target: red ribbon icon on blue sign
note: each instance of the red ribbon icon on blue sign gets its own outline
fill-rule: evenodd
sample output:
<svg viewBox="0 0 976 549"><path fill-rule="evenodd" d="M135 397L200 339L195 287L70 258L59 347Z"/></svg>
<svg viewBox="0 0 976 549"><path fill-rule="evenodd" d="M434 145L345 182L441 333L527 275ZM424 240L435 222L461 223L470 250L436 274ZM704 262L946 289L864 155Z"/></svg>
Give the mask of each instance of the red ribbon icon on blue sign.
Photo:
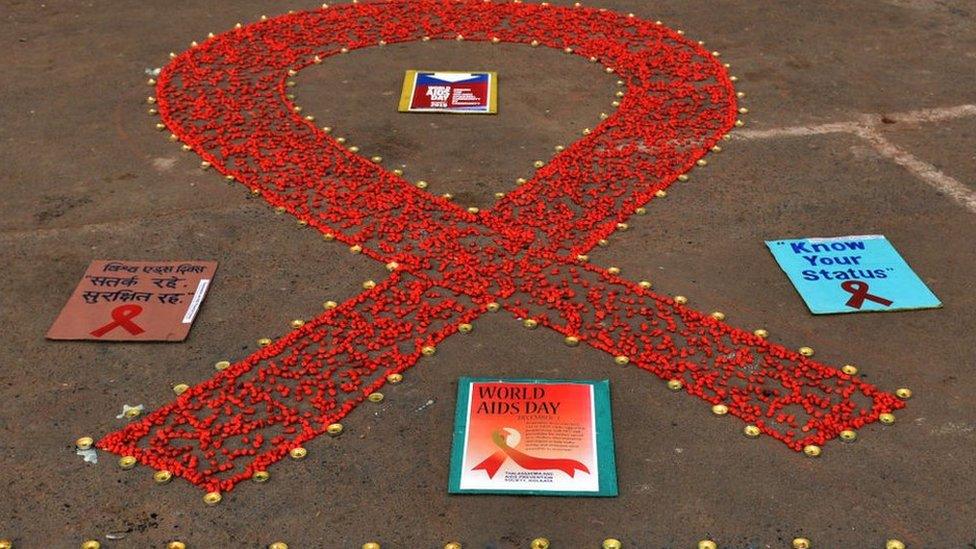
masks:
<svg viewBox="0 0 976 549"><path fill-rule="evenodd" d="M842 289L851 294L851 298L846 303L847 306L860 309L866 299L880 304L886 306L892 305L893 301L883 298L883 297L868 293L869 287L867 282L856 280L848 280L841 284Z"/></svg>

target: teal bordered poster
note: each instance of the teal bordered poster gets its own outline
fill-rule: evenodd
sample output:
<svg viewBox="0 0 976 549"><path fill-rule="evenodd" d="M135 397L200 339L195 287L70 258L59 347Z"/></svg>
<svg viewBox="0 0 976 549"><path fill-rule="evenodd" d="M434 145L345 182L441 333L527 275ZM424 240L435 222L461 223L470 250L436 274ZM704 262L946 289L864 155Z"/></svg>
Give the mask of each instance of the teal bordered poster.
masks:
<svg viewBox="0 0 976 549"><path fill-rule="evenodd" d="M617 496L617 488L608 381L475 378L463 377L459 381L449 488L449 493L470 494L517 494L573 496Z"/></svg>
<svg viewBox="0 0 976 549"><path fill-rule="evenodd" d="M813 314L890 311L941 307L941 302L926 286L885 237L881 235L862 235L825 238L808 238L767 241L766 244Z"/></svg>

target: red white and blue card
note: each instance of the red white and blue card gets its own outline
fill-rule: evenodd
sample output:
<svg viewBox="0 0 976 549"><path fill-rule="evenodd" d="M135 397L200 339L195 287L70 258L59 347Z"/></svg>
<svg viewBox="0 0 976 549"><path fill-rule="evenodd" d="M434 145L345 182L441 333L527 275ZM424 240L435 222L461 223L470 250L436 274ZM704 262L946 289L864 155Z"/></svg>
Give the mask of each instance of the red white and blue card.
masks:
<svg viewBox="0 0 976 549"><path fill-rule="evenodd" d="M862 235L825 238L809 238L766 241L766 244L813 314L891 311L942 307L941 303L883 235Z"/></svg>
<svg viewBox="0 0 976 549"><path fill-rule="evenodd" d="M401 112L426 112L472 114L497 114L497 75L493 72L467 72L407 70L405 76L398 109Z"/></svg>

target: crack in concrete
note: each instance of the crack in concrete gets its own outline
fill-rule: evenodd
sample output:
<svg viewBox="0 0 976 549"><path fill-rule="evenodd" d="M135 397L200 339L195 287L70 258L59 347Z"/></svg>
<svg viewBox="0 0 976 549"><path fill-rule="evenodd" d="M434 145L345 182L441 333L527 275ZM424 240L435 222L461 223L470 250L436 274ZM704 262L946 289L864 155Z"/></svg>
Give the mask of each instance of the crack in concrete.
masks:
<svg viewBox="0 0 976 549"><path fill-rule="evenodd" d="M976 192L954 178L941 171L933 165L922 160L886 139L879 129L887 118L901 123L918 124L957 119L976 115L976 104L967 104L954 107L924 109L884 116L880 115L863 115L852 121L828 123L824 124L775 128L763 130L742 130L733 132L733 138L749 140L812 136L834 133L848 133L864 139L882 156L901 166L931 187L951 198L972 213L976 213Z"/></svg>

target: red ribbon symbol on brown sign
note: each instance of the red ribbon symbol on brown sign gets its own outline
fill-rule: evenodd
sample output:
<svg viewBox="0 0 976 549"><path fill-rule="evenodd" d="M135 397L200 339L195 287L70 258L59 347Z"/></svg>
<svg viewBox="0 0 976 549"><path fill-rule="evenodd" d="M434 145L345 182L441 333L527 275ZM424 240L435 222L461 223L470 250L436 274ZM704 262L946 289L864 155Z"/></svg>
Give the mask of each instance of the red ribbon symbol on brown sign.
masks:
<svg viewBox="0 0 976 549"><path fill-rule="evenodd" d="M474 470L485 470L490 478L494 476L505 461L510 458L522 468L528 470L560 470L573 478L577 470L588 473L588 468L582 463L576 460L568 459L534 457L517 450L507 444L507 435L495 430L492 435L492 440L500 449L471 469Z"/></svg>
<svg viewBox="0 0 976 549"><path fill-rule="evenodd" d="M111 315L113 321L98 328L90 333L92 336L100 338L117 328L121 327L133 335L138 335L144 332L144 329L131 320L142 313L143 309L140 305L130 304L117 307L112 310Z"/></svg>
<svg viewBox="0 0 976 549"><path fill-rule="evenodd" d="M856 280L848 280L841 284L842 289L853 295L846 303L847 306L859 309L861 308L865 300L869 300L885 306L890 306L893 302L883 297L868 293L869 287L867 282Z"/></svg>

